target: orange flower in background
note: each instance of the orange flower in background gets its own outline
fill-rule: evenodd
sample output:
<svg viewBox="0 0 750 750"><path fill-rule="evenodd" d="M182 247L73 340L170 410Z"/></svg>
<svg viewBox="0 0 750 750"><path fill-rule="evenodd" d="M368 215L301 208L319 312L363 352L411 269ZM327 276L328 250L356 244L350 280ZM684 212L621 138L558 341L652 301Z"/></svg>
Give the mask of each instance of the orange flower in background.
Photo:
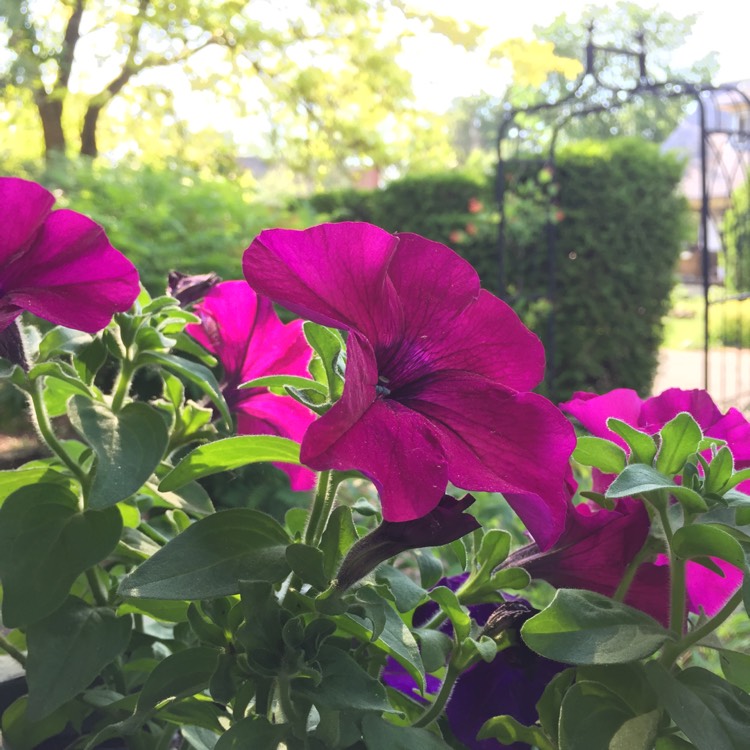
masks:
<svg viewBox="0 0 750 750"><path fill-rule="evenodd" d="M477 232L477 228L475 224L471 222L465 226L465 231L468 235L472 236L476 236Z"/></svg>
<svg viewBox="0 0 750 750"><path fill-rule="evenodd" d="M467 208L468 208L469 213L475 214L480 212L484 208L483 203L476 198L473 197L469 199Z"/></svg>

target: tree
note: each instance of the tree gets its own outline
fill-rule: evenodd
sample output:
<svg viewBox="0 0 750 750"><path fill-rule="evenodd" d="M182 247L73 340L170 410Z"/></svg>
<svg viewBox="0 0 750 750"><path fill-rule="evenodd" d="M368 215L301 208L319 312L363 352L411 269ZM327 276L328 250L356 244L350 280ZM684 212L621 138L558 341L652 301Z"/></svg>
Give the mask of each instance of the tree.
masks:
<svg viewBox="0 0 750 750"><path fill-rule="evenodd" d="M673 53L683 45L696 20L695 14L680 18L655 8L646 9L632 2L621 1L615 6L588 5L577 20L571 19L564 12L546 27L534 26L534 40L509 40L495 50L495 55L511 61L514 73L512 84L502 96L483 96L473 100L459 100L454 106L454 144L460 154L465 147L467 132L477 135L482 146L495 150L498 128L504 106L516 108L542 102L557 102L568 93L577 74L583 71L582 62L575 68L569 64L571 59L584 61L589 24L593 24L595 44L636 50L638 32L644 34L649 74L654 81L673 79L690 82L708 81L717 69L713 54L697 61L685 70L675 70L671 63ZM629 104L623 107L616 93L601 92L591 102L604 108L593 116L570 119L560 134L561 141L585 138L604 139L616 134L635 135L659 142L668 136L681 119L687 100L645 95L631 97ZM631 57L609 55L596 63L602 80L610 88L631 88L639 79L638 60ZM543 137L550 135L547 129L534 130L533 125L550 123L543 112L524 119L530 134L537 132ZM555 54L550 55L550 43Z"/></svg>
<svg viewBox="0 0 750 750"><path fill-rule="evenodd" d="M37 108L45 154L78 152L94 158L101 150L103 119L115 100L137 101L136 89L163 90L185 81L214 101L231 102L233 116L251 116L276 153L281 153L291 166L313 174L329 168L355 171L371 164L384 167L402 159L409 140L392 123L402 115L419 123L409 75L397 62L401 39L418 25L422 30L450 37L456 44L475 45L482 28L411 10L403 0L295 0L289 12L280 12L272 3L250 0L0 0L0 42L6 39L8 55L0 55L0 89L6 102L13 95ZM141 128L135 117L134 133Z"/></svg>

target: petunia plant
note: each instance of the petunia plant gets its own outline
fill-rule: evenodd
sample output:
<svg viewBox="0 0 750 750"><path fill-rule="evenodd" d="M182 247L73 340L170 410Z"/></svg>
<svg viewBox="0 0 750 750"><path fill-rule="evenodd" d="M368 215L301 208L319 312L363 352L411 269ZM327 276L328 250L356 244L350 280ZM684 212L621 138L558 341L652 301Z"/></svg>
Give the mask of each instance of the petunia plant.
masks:
<svg viewBox="0 0 750 750"><path fill-rule="evenodd" d="M544 349L506 304L482 289L474 269L440 243L359 223L327 224L300 231L266 230L250 243L235 280L172 274L161 297L141 290L135 270L94 222L73 212L52 210L53 196L36 184L4 177L0 182L0 377L23 394L46 455L0 474L1 650L24 666L27 690L2 707L3 744L12 750L59 748L352 750L532 747L542 750L740 750L750 735L750 661L726 635L727 622L748 622L750 523L750 425L737 409L722 414L705 392L672 390L646 401L632 391L577 395L559 408L533 391L543 377ZM250 464L263 465L294 492L298 505L268 510L228 503L211 478L238 482L236 471Z"/></svg>

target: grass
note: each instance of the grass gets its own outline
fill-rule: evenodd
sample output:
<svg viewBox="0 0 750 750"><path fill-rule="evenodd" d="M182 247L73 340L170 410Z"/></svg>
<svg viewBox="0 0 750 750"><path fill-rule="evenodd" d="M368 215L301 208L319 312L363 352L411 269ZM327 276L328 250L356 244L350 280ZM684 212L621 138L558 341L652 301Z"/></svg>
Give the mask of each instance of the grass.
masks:
<svg viewBox="0 0 750 750"><path fill-rule="evenodd" d="M703 347L704 334L703 329L704 301L702 295L694 293L683 285L679 284L674 289L669 313L664 318L664 329L662 347L673 350L697 350Z"/></svg>

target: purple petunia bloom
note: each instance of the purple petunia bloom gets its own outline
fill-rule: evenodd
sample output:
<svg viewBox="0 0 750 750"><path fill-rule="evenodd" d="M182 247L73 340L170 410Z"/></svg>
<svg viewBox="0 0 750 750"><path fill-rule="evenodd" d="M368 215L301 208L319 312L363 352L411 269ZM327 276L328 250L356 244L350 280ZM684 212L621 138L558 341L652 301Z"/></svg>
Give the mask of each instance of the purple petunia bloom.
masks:
<svg viewBox="0 0 750 750"><path fill-rule="evenodd" d="M738 468L750 467L750 425L742 414L733 408L723 415L705 390L683 390L674 388L647 399L641 399L635 391L628 389L618 389L602 395L579 392L569 401L561 405L562 409L576 418L593 435L616 442L627 450L625 442L607 427L607 420L613 416L648 434L655 434L669 421L682 412L690 413L707 436L726 440ZM716 614L741 584L742 572L723 560L712 559L723 573L717 573L693 561L687 561L687 608L693 612L704 612L710 616ZM626 601L665 621L664 604L657 610L659 591L666 602L668 587L668 562L665 555L659 555L655 561L641 565ZM604 491L613 477L597 477L598 490Z"/></svg>
<svg viewBox="0 0 750 750"><path fill-rule="evenodd" d="M66 210L51 211L55 199L51 193L36 183L12 177L1 177L0 182L0 336L24 310L53 323L90 333L106 328L115 312L123 312L129 309L139 293L138 273L132 263L110 244L101 226L77 212Z"/></svg>
<svg viewBox="0 0 750 750"><path fill-rule="evenodd" d="M264 388L238 389L241 384L260 377L281 374L307 377L312 352L302 332L302 322L298 320L283 325L276 314L270 301L255 294L244 281L227 281L214 286L194 308L202 323L187 326L186 331L218 358L224 369L223 393L230 410L237 415L237 433L243 435L279 435L299 442L314 417L311 411L291 397L270 393ZM308 490L314 486L314 473L301 466L279 465L290 476L290 485L293 490Z"/></svg>
<svg viewBox="0 0 750 750"><path fill-rule="evenodd" d="M464 672L457 681L446 707L446 714L450 728L457 739L470 750L493 750L497 748L528 749L527 743L517 743L507 746L493 739L479 740L475 738L485 722L495 716L507 714L526 726L534 725L538 718L536 705L550 680L568 666L545 658L531 651L518 636L517 643L500 651L490 663L479 661ZM498 609L507 606L520 610L521 614L511 618L510 628L518 632L524 622L538 612L523 599L510 597L510 601L503 604L481 604L468 606L471 616L480 626L484 626ZM419 702L424 702L413 679L399 663L389 657L380 679L387 685L404 693ZM425 624L437 610L436 603L428 602L415 610L413 621L415 628ZM441 579L437 585L456 591L466 579L468 574ZM438 693L440 683L428 674L426 686L428 694ZM441 630L450 633L452 629L449 623L443 623Z"/></svg>
<svg viewBox="0 0 750 750"><path fill-rule="evenodd" d="M473 267L445 246L413 234L392 235L367 223L324 224L304 231L270 230L262 232L247 250L243 261L245 277L255 290L308 319L348 331L346 379L342 398L309 428L302 443L302 462L315 469L359 470L374 482L380 495L385 520L406 521L426 515L439 504L448 481L464 489L502 492L542 547L549 547L562 532L566 513L568 460L576 442L571 426L549 401L528 391L540 382L544 366L543 346L507 305L481 288Z"/></svg>

